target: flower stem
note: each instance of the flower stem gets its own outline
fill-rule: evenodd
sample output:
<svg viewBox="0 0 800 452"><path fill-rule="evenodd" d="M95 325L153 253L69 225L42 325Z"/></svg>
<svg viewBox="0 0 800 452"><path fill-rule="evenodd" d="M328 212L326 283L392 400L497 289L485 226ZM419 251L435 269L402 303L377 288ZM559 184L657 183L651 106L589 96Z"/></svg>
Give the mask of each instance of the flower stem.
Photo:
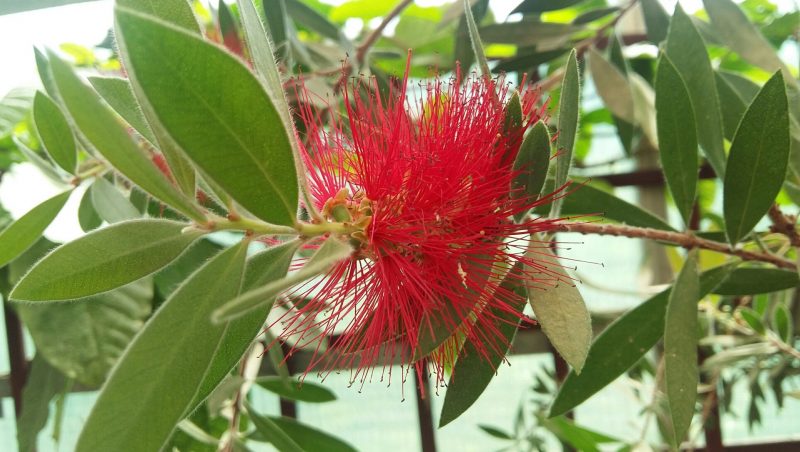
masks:
<svg viewBox="0 0 800 452"><path fill-rule="evenodd" d="M242 217L231 217L227 218L217 217L209 219L205 224L198 224L193 228L208 232L213 232L226 230L235 231L241 231L255 235L274 235L293 236L314 237L329 234L350 234L359 230L358 226L347 223L335 222L311 223L298 223L294 226L289 226L275 225L254 219Z"/></svg>

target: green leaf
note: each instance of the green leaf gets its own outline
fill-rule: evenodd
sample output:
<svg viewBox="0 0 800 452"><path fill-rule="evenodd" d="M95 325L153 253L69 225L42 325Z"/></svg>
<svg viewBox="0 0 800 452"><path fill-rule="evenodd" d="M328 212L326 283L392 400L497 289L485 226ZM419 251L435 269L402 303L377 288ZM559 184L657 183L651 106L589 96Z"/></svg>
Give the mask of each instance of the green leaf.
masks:
<svg viewBox="0 0 800 452"><path fill-rule="evenodd" d="M567 8L584 0L525 0L517 6L511 13L539 13Z"/></svg>
<svg viewBox="0 0 800 452"><path fill-rule="evenodd" d="M278 376L267 376L265 377L259 377L255 382L260 386L286 399L302 402L317 403L322 403L336 400L335 394L325 387L307 381L302 383L291 381L288 386L283 378Z"/></svg>
<svg viewBox="0 0 800 452"><path fill-rule="evenodd" d="M136 208L114 185L104 178L97 178L90 187L91 200L96 212L102 219L111 224L123 221L135 219L141 216L140 212Z"/></svg>
<svg viewBox="0 0 800 452"><path fill-rule="evenodd" d="M251 310L264 306L271 305L277 295L289 288L327 271L336 263L349 257L353 249L347 244L335 238L328 238L309 261L299 270L282 279L272 281L260 287L248 291L236 298L226 303L214 311L212 318L215 322L221 322L231 320L247 314Z"/></svg>
<svg viewBox="0 0 800 452"><path fill-rule="evenodd" d="M633 100L626 76L598 52L591 47L589 50L589 66L594 84L604 104L612 114L623 120L631 123L635 121Z"/></svg>
<svg viewBox="0 0 800 452"><path fill-rule="evenodd" d="M17 444L20 452L33 452L37 450L37 441L38 433L43 430L48 420L50 412L49 407L51 400L65 389L67 383L64 376L37 353L33 358L23 391L22 398L24 409L21 417L17 419Z"/></svg>
<svg viewBox="0 0 800 452"><path fill-rule="evenodd" d="M510 306L506 309L494 309L493 315L497 320L496 328L498 351L503 353L495 353L495 350L481 351L470 341L466 342L458 357L447 387L440 418L439 427L443 427L458 417L470 407L485 390L505 357L508 348L512 342L517 330L519 319L525 304L524 298L520 297L518 305ZM501 283L500 290L507 291L515 291L516 278L507 278ZM517 264L510 272L519 273L521 265ZM517 314L510 312L509 308L513 309ZM490 355L487 361L486 352Z"/></svg>
<svg viewBox="0 0 800 452"><path fill-rule="evenodd" d="M677 208L684 220L685 224L689 224L696 195L699 167L698 162L696 128L692 105L685 83L668 56L664 53L659 60L655 85L656 99L655 103L658 133L659 154L665 178Z"/></svg>
<svg viewBox="0 0 800 452"><path fill-rule="evenodd" d="M35 59L38 73L43 86L48 95L59 103L61 103L59 93L52 76L52 73L50 69L50 65L46 55L42 51L37 48L34 48Z"/></svg>
<svg viewBox="0 0 800 452"><path fill-rule="evenodd" d="M751 309L746 307L742 307L736 310L745 321L749 327L761 335L765 335L766 329L758 313Z"/></svg>
<svg viewBox="0 0 800 452"><path fill-rule="evenodd" d="M691 424L697 396L697 386L699 381L697 357L698 333L698 319L697 304L701 297L697 263L697 251L691 251L670 292L666 310L664 333L665 384L675 444L680 444Z"/></svg>
<svg viewBox="0 0 800 452"><path fill-rule="evenodd" d="M173 260L187 248L200 234L196 232L181 233L186 224L164 220L137 220L120 223L91 233L58 248L38 262L13 289L10 298L20 301L55 301L76 299L107 291L137 280L158 270Z"/></svg>
<svg viewBox="0 0 800 452"><path fill-rule="evenodd" d="M725 173L725 153L723 141L723 128L719 101L717 97L713 71L703 39L695 27L691 19L678 4L671 22L666 47L666 53L682 77L688 89L696 123L698 141L706 157L718 176L722 178Z"/></svg>
<svg viewBox="0 0 800 452"><path fill-rule="evenodd" d="M583 27L570 24L524 20L517 22L508 22L488 25L480 28L480 35L485 42L513 44L519 46L535 46L546 49L552 49L564 46L568 42L571 35L583 29Z"/></svg>
<svg viewBox="0 0 800 452"><path fill-rule="evenodd" d="M309 6L298 0L286 0L286 7L288 15L299 23L323 36L335 41L339 41L345 38L340 31L339 27L332 23L324 16Z"/></svg>
<svg viewBox="0 0 800 452"><path fill-rule="evenodd" d="M256 336L263 330L264 323L274 303L274 297L261 309L257 309L226 324L215 353L189 411L193 411L219 384L239 361L246 352ZM300 244L297 240L266 250L252 257L247 261L242 288L245 291L285 277L294 254ZM220 303L209 306L209 310L216 308ZM205 313L207 317L211 318L211 310Z"/></svg>
<svg viewBox="0 0 800 452"><path fill-rule="evenodd" d="M556 158L555 187L560 187L566 184L572 162L574 147L576 138L580 107L580 79L576 52L574 48L569 54L562 83L559 102L558 133L556 144L558 154ZM551 218L557 218L561 213L561 208L564 197L558 197L553 201L550 213Z"/></svg>
<svg viewBox="0 0 800 452"><path fill-rule="evenodd" d="M111 107L120 116L141 135L152 144L158 144L152 130L148 124L135 97L129 82L126 79L114 77L98 77L96 76L87 78L92 86L98 93Z"/></svg>
<svg viewBox="0 0 800 452"><path fill-rule="evenodd" d="M55 102L43 93L37 91L34 100L33 111L35 126L43 146L54 162L67 172L74 174L77 163L77 150L75 138L64 114Z"/></svg>
<svg viewBox="0 0 800 452"><path fill-rule="evenodd" d="M737 127L746 110L747 106L744 100L733 86L719 72L715 72L715 82L721 107L725 138L729 140L733 139Z"/></svg>
<svg viewBox="0 0 800 452"><path fill-rule="evenodd" d="M81 198L78 210L78 218L81 229L85 232L88 232L97 228L102 224L103 220L94 208L91 189L89 187L83 194Z"/></svg>
<svg viewBox="0 0 800 452"><path fill-rule="evenodd" d="M189 32L200 35L201 31L193 10L191 4L185 0L161 0L157 1L147 0L117 0L117 5L123 7L140 12L147 15L156 17L171 24L175 25Z"/></svg>
<svg viewBox="0 0 800 452"><path fill-rule="evenodd" d="M641 0L641 6L644 17L648 40L656 44L666 39L669 27L670 19L662 4L657 0Z"/></svg>
<svg viewBox="0 0 800 452"><path fill-rule="evenodd" d="M564 360L574 368L576 374L580 374L592 341L592 329L590 315L582 297L576 286L559 280L554 287L544 287L540 284L529 284L527 288L528 298L537 320L548 339ZM557 257L547 248L531 248L528 253L529 258L546 266L551 266L556 273L560 271ZM526 273L536 271L534 268L525 269Z"/></svg>
<svg viewBox="0 0 800 452"><path fill-rule="evenodd" d="M90 87L85 84L67 63L51 52L50 63L54 79L66 107L80 131L99 153L103 155L113 166L134 183L154 196L177 209L194 220L204 221L204 216L194 202L179 192L151 161L149 157L132 139L124 127Z"/></svg>
<svg viewBox="0 0 800 452"><path fill-rule="evenodd" d="M64 374L89 387L96 387L103 383L111 368L118 360L151 313L153 293L152 279L146 278L115 290L70 303L20 304L16 306L21 318L28 329L39 353Z"/></svg>
<svg viewBox="0 0 800 452"><path fill-rule="evenodd" d="M553 417L566 413L609 384L637 363L659 340L664 332L666 309L671 289L667 289L647 300L618 319L604 330L595 340L590 349L581 374L577 375L574 370L569 373L551 406L549 415ZM734 266L728 265L705 271L700 277L700 290L698 299L707 294L725 278Z"/></svg>
<svg viewBox="0 0 800 452"><path fill-rule="evenodd" d="M304 452L356 452L355 448L342 440L310 426L299 422L294 419L286 417L270 416L266 418L271 421L273 425L294 441ZM265 433L263 428L259 428L258 431L263 434ZM284 450L279 447L278 450ZM272 438L266 437L267 440ZM284 444L280 442L277 444Z"/></svg>
<svg viewBox="0 0 800 452"><path fill-rule="evenodd" d="M792 344L793 330L793 326L790 313L785 305L781 304L775 308L773 316L773 324L775 331L780 339L787 344Z"/></svg>
<svg viewBox="0 0 800 452"><path fill-rule="evenodd" d="M198 37L164 23L153 17L140 14L118 5L116 9L116 25L121 51L127 62L132 83L141 87L160 124L195 163L213 180L245 208L260 218L276 224L294 225L298 205L297 177L289 137L278 112L259 82L242 62L224 50ZM227 150L221 155L219 149Z"/></svg>
<svg viewBox="0 0 800 452"><path fill-rule="evenodd" d="M553 433L560 439L580 451L599 451L598 444L618 442L622 442L621 440L578 426L574 422L563 417L558 417L551 419L542 419L542 425Z"/></svg>
<svg viewBox="0 0 800 452"><path fill-rule="evenodd" d="M0 267L4 266L21 254L38 240L66 203L72 191L67 191L51 198L38 205L0 232Z"/></svg>
<svg viewBox="0 0 800 452"><path fill-rule="evenodd" d="M719 286L714 289L714 293L719 295L732 296L753 295L791 289L797 286L800 282L798 279L798 273L794 271L770 268L736 268Z"/></svg>
<svg viewBox="0 0 800 452"><path fill-rule="evenodd" d="M478 425L478 427L486 433L493 437L506 440L511 440L515 438L513 436L497 428L491 426L485 425Z"/></svg>
<svg viewBox="0 0 800 452"><path fill-rule="evenodd" d="M658 143L656 115L655 108L655 92L649 83L635 71L631 71L628 75L632 96L634 103L634 114L637 123L646 137L656 147Z"/></svg>
<svg viewBox="0 0 800 452"><path fill-rule="evenodd" d="M533 127L524 138L521 145L514 163L514 171L520 172L512 182L512 196L516 198L525 197L530 202L536 201L542 191L547 175L551 150L551 139L546 124L540 120ZM520 218L525 215L520 214Z"/></svg>
<svg viewBox="0 0 800 452"><path fill-rule="evenodd" d="M610 193L586 184L577 187L566 196L562 208L562 215L598 215L607 220L611 220L633 226L650 228L671 231L675 230L657 216L621 199ZM543 192L548 193L553 191L552 179L549 179ZM546 214L550 206L542 206L535 211L542 216Z"/></svg>
<svg viewBox="0 0 800 452"><path fill-rule="evenodd" d="M185 415L195 397L219 345L227 325L213 325L208 318L218 301L233 298L239 290L242 280L247 247L246 241L219 254L194 273L159 309L136 337L114 369L99 396L78 439L76 450L82 452L103 450L150 451L159 450L169 438L176 425Z"/></svg>
<svg viewBox="0 0 800 452"><path fill-rule="evenodd" d="M730 243L735 244L749 233L768 210L775 200L785 179L790 151L790 140L788 104L783 78L778 70L762 88L743 116L731 146L723 188L723 209L727 233Z"/></svg>
<svg viewBox="0 0 800 452"><path fill-rule="evenodd" d="M775 50L752 23L748 19L740 8L730 0L704 0L703 3L706 11L717 34L725 44L747 61L768 71L773 72L777 70L783 70L787 78L791 78L790 72L782 62Z"/></svg>
<svg viewBox="0 0 800 452"><path fill-rule="evenodd" d="M484 77L491 77L491 73L485 53L484 48L478 28L474 18L469 0L463 0L464 10L464 17L475 57L481 72Z"/></svg>
<svg viewBox="0 0 800 452"><path fill-rule="evenodd" d="M12 134L11 139L14 144L23 156L49 179L55 183L58 187L64 185L64 181L62 176L48 160L39 156L36 151L32 150L26 145L16 136Z"/></svg>
<svg viewBox="0 0 800 452"><path fill-rule="evenodd" d="M248 414L258 432L266 439L280 452L306 452L303 448L275 422L273 418L259 415L246 403Z"/></svg>

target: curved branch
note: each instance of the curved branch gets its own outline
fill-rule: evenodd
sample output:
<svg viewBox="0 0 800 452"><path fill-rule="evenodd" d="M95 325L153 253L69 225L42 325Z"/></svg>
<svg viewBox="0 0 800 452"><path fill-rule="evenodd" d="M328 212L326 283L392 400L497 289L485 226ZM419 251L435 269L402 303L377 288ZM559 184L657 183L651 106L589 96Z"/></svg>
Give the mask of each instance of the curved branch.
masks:
<svg viewBox="0 0 800 452"><path fill-rule="evenodd" d="M744 260L766 262L781 268L797 270L797 266L793 261L774 255L734 248L727 244L698 237L690 233L674 232L648 228L635 227L624 225L618 225L591 223L562 223L555 226L555 232L574 232L584 234L606 235L647 239L671 243L688 249L697 248L709 250L738 257Z"/></svg>

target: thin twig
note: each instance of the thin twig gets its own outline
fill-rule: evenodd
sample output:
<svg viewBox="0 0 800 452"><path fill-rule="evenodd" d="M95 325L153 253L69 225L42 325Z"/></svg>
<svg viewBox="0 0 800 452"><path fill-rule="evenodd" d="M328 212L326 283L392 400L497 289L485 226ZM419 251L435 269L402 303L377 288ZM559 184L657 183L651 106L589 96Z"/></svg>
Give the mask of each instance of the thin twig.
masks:
<svg viewBox="0 0 800 452"><path fill-rule="evenodd" d="M671 243L688 249L699 248L713 251L738 257L744 260L766 262L781 268L796 270L797 266L793 261L774 255L734 248L727 244L698 237L690 233L675 232L622 225L591 223L562 223L556 226L556 232L573 232L587 234L619 236L633 238L640 238Z"/></svg>
<svg viewBox="0 0 800 452"><path fill-rule="evenodd" d="M367 52L381 36L384 30L392 20L396 17L407 7L414 1L412 0L401 0L383 19L380 23L366 38L357 48L356 59L359 65L363 65Z"/></svg>

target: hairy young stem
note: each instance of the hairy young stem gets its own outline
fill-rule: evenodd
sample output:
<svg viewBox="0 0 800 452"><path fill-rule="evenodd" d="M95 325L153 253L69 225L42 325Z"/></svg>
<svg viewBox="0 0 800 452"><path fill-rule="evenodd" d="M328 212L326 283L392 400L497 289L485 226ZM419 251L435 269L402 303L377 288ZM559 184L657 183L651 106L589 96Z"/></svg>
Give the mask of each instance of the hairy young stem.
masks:
<svg viewBox="0 0 800 452"><path fill-rule="evenodd" d="M648 239L675 244L688 249L699 248L735 256L745 260L766 262L781 268L796 270L797 266L793 261L774 255L734 248L727 244L698 237L690 233L675 232L646 228L618 225L591 223L561 223L556 226L555 232L573 232L585 234L606 235Z"/></svg>

